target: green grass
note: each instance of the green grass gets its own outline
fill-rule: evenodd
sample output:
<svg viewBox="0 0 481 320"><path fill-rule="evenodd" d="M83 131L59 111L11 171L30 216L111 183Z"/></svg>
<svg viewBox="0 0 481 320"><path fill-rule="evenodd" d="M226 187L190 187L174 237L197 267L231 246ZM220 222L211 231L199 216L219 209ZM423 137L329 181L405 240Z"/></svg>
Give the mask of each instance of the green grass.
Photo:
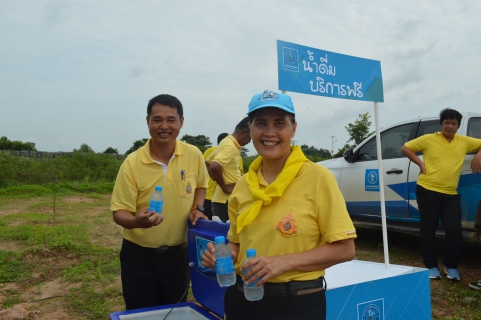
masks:
<svg viewBox="0 0 481 320"><path fill-rule="evenodd" d="M20 296L20 292L18 290L12 289L6 289L5 292L6 297L3 301L3 304L2 304L4 308L9 308L15 305L16 304L20 303L23 301Z"/></svg>
<svg viewBox="0 0 481 320"><path fill-rule="evenodd" d="M107 319L109 313L124 309L120 280L120 270L119 255L121 239L118 226L113 222L109 206L109 195L105 196L105 191L111 189L111 184L105 190L105 185L77 185L75 189L70 186L57 193L55 206L57 214L53 215L53 190L46 187L23 186L0 189L0 243L13 249L0 249L0 284L14 284L15 289L0 289L0 306L7 308L24 301L21 293L26 290L41 291L45 284L55 279L60 279L65 286L73 285L64 297L58 297L68 313L76 319ZM117 244L105 246L105 236L110 236ZM42 302L43 308L48 304L47 300Z"/></svg>
<svg viewBox="0 0 481 320"><path fill-rule="evenodd" d="M22 255L14 252L8 251L0 251L0 283L11 282L27 278L30 274L30 270L26 264L22 262Z"/></svg>
<svg viewBox="0 0 481 320"><path fill-rule="evenodd" d="M112 221L112 214L109 209L110 197L108 193L87 190L106 190L96 184L70 183L57 190L54 216L53 189L48 186L37 188L29 186L19 186L0 189L0 307L7 308L25 301L41 304L41 310L47 310L50 302L55 309L60 307L69 314L69 319L108 319L109 313L125 309L121 291L119 254L122 238L119 227ZM467 288L466 281L452 282L444 280L431 284L433 308L445 312L440 316L433 316L434 319L481 319L481 292ZM422 266L419 250L419 240L418 236L393 233L388 233L390 262L394 264ZM358 228L358 239L356 239L356 258L361 260L383 262L382 234L380 230ZM38 302L33 298L26 298L23 294L28 290L40 293L52 280L60 280L64 289L65 295ZM465 252L471 253L464 256L462 264L467 263L470 258L473 265L480 266L481 242L464 244ZM188 300L194 300L189 290Z"/></svg>

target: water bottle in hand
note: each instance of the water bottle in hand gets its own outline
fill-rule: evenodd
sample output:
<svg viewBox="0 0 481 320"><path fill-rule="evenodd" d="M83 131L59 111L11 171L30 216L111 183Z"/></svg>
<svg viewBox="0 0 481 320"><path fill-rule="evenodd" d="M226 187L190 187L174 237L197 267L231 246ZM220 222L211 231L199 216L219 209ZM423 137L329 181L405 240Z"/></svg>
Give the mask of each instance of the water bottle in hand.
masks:
<svg viewBox="0 0 481 320"><path fill-rule="evenodd" d="M264 294L264 286L255 287L255 284L261 280L261 278L258 278L253 282L248 285L244 284L244 293L246 300L253 301L257 301L262 299ZM256 250L254 249L247 249L246 252L247 259L245 260L244 264L251 259L256 257ZM249 268L243 271L243 276L247 273L250 268L249 266Z"/></svg>
<svg viewBox="0 0 481 320"><path fill-rule="evenodd" d="M214 256L216 260L215 265L217 280L220 286L223 287L234 285L236 281L236 278L233 261L231 249L225 244L225 240L224 236L215 237L215 247Z"/></svg>
<svg viewBox="0 0 481 320"><path fill-rule="evenodd" d="M149 208L149 212L154 211L157 213L153 215L149 218L151 220L156 219L160 219L162 212L164 201L164 196L162 192L162 188L161 186L157 186L156 185L155 190L150 199Z"/></svg>

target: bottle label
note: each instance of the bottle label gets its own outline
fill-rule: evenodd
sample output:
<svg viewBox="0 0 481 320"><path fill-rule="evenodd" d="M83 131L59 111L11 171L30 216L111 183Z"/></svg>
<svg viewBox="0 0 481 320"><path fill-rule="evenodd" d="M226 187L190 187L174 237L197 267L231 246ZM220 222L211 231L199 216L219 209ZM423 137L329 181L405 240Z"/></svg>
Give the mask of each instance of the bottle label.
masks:
<svg viewBox="0 0 481 320"><path fill-rule="evenodd" d="M256 283L258 283L261 279L262 278L257 278L256 280L248 285L245 284L245 281L243 281L243 285L247 287L254 287ZM243 274L243 276L249 271L251 267L247 269L242 272Z"/></svg>
<svg viewBox="0 0 481 320"><path fill-rule="evenodd" d="M221 275L226 274L233 273L234 271L234 266L232 257L223 257L221 258L216 258L215 266L216 268L216 273Z"/></svg>
<svg viewBox="0 0 481 320"><path fill-rule="evenodd" d="M149 204L149 212L154 211L158 213L162 213L163 205L163 201L151 200Z"/></svg>

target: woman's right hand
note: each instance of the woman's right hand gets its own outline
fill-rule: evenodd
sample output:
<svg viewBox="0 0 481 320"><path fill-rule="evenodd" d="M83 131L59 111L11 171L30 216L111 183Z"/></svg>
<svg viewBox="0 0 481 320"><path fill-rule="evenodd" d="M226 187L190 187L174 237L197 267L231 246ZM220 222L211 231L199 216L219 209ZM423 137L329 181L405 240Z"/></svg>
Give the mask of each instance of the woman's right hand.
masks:
<svg viewBox="0 0 481 320"><path fill-rule="evenodd" d="M205 250L202 257L202 266L215 270L215 259L214 255L215 249L215 245L211 242L210 241L207 245L208 250Z"/></svg>

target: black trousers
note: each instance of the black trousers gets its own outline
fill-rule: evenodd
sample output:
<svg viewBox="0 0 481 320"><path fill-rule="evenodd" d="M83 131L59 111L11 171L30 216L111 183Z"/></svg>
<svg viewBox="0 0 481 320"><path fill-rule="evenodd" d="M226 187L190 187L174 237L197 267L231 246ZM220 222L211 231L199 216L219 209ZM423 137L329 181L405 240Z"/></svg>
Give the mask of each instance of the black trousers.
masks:
<svg viewBox="0 0 481 320"><path fill-rule="evenodd" d="M229 220L228 211L228 202L225 203L225 204L213 202L211 203L212 209L212 211L213 215L218 216L221 220L224 223Z"/></svg>
<svg viewBox="0 0 481 320"><path fill-rule="evenodd" d="M443 264L448 268L458 268L460 260L462 244L462 232L461 223L462 215L460 201L460 195L450 195L428 190L418 185L416 189L417 200L420 213L420 238L423 261L427 269L438 267L436 251L436 243L435 234L440 219L445 231L446 247L446 256L443 260Z"/></svg>
<svg viewBox="0 0 481 320"><path fill-rule="evenodd" d="M280 320L284 319L295 320L322 320L326 318L326 302L325 289L314 293L290 297L274 296L264 296L260 301L249 301L245 299L244 293L237 289L236 285L232 285L226 290L224 298L224 308L227 320L265 320L273 319Z"/></svg>
<svg viewBox="0 0 481 320"><path fill-rule="evenodd" d="M204 215L208 217L209 220L212 220L212 215L211 200L205 199L204 202Z"/></svg>
<svg viewBox="0 0 481 320"><path fill-rule="evenodd" d="M121 270L121 278L123 294L127 310L175 303L179 301L185 302L187 298L186 288L190 285L190 280L188 266L188 251L187 247L176 251L164 254L157 253L152 249L139 246L125 239L124 238L120 254Z"/></svg>

